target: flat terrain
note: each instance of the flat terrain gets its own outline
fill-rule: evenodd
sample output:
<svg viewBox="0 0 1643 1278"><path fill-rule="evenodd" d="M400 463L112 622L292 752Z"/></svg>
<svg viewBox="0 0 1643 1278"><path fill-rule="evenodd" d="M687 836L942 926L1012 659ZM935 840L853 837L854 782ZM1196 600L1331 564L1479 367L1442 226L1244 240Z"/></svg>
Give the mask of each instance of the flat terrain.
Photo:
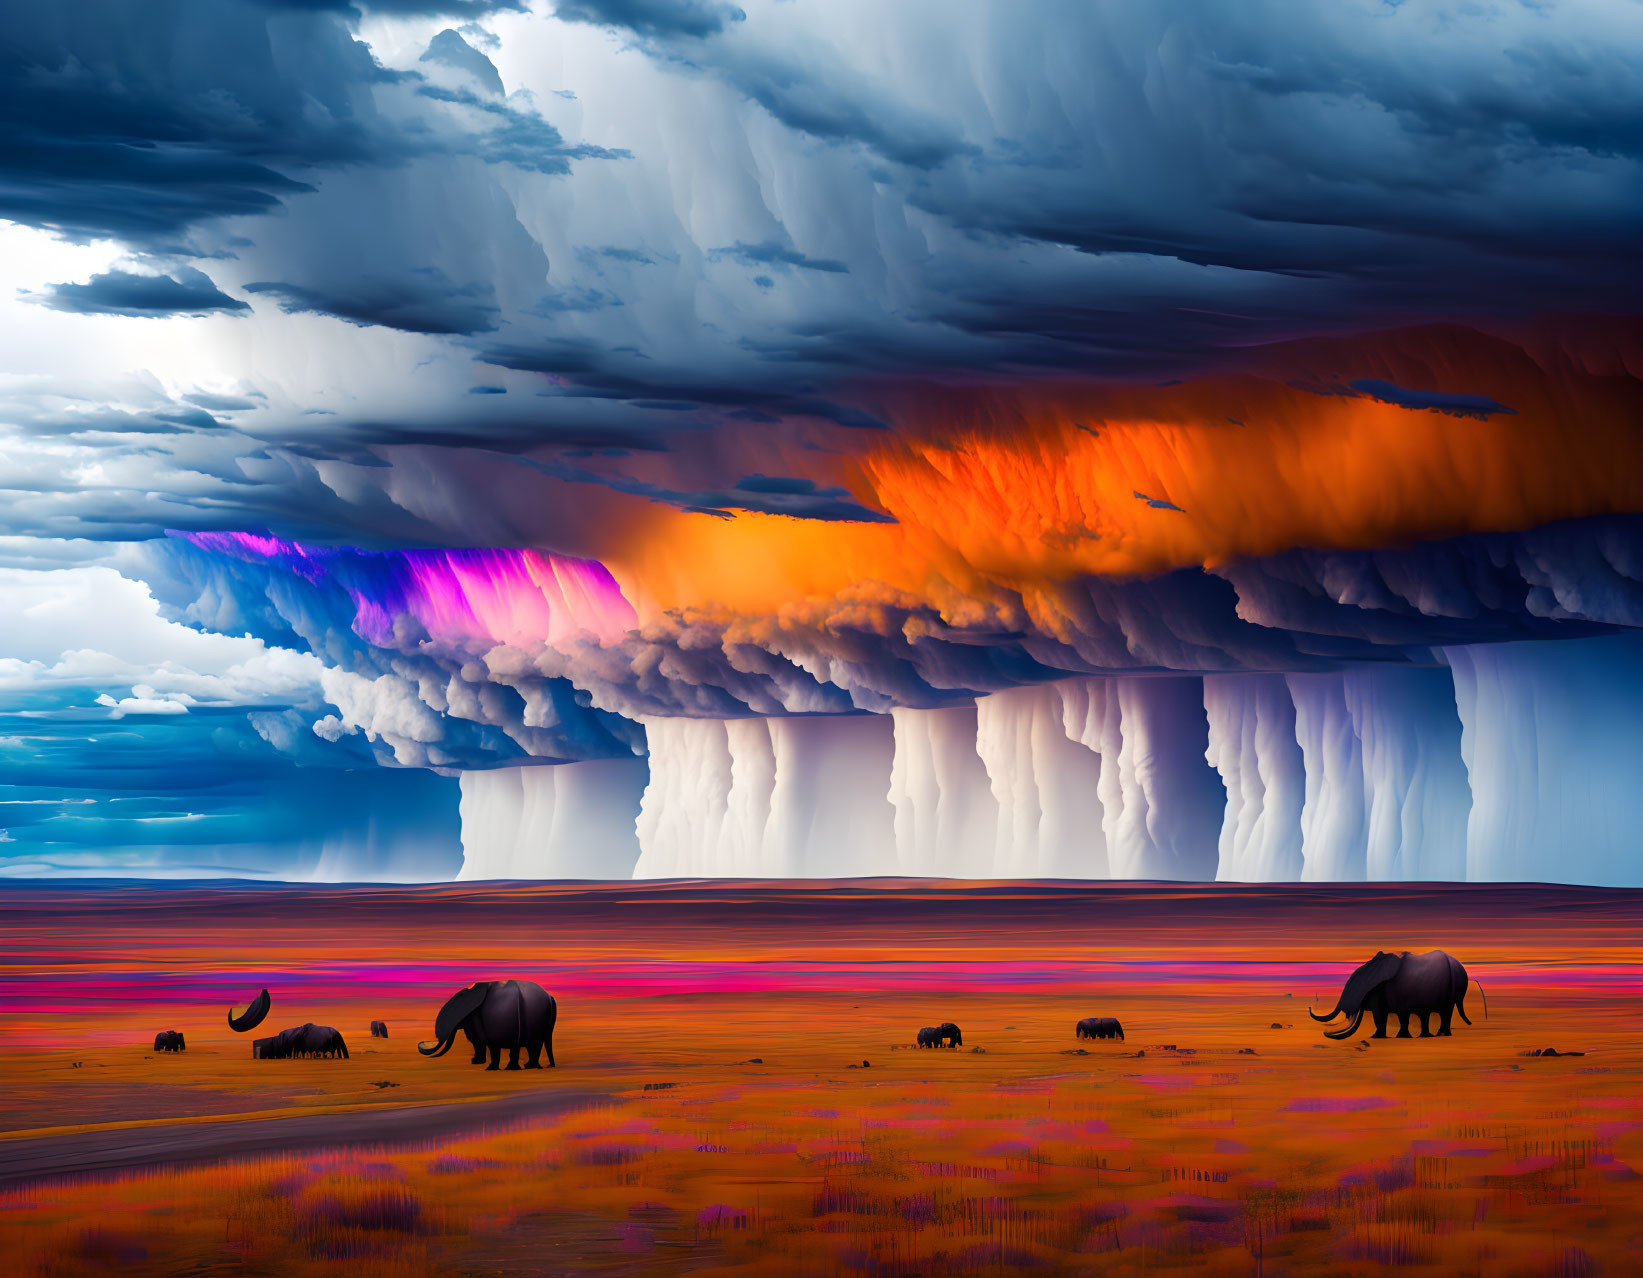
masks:
<svg viewBox="0 0 1643 1278"><path fill-rule="evenodd" d="M801 885L690 883L393 889L25 884L0 897L0 1241L15 1273L684 1273L1306 1273L1620 1274L1643 1267L1643 1070L1636 1011L1643 988L1643 893L1538 887L1192 887L1161 885L934 885L888 882ZM1458 955L1483 985L1452 1039L1327 1042L1305 1006L1332 1003L1345 973L1379 949L1441 948ZM460 1047L436 1062L414 1052L444 997L472 979L535 978L559 997L558 1070L492 1073L469 1065ZM262 1034L310 1020L343 1030L351 1060L254 1061L224 1013L266 985L275 1002ZM963 1026L962 1051L914 1051L913 1031L948 1018ZM1073 1022L1094 1013L1122 1019L1126 1042L1077 1042ZM155 1030L184 1031L186 1054L152 1053ZM1519 1055L1544 1046L1587 1054L1550 1060ZM369 1020L387 1020L392 1038L371 1040Z"/></svg>

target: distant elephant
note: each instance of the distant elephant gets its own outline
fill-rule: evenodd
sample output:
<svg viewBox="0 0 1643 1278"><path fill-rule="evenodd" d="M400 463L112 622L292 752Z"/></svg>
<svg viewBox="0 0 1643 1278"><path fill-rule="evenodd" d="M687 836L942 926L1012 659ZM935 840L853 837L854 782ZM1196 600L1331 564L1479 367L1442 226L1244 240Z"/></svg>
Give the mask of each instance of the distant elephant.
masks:
<svg viewBox="0 0 1643 1278"><path fill-rule="evenodd" d="M936 1028L942 1045L953 1048L962 1046L963 1042L960 1030L954 1023L945 1022Z"/></svg>
<svg viewBox="0 0 1643 1278"><path fill-rule="evenodd" d="M154 1040L153 1050L159 1052L179 1052L187 1050L184 1036L180 1031L168 1030L157 1033Z"/></svg>
<svg viewBox="0 0 1643 1278"><path fill-rule="evenodd" d="M1340 1014L1350 1018L1342 1030L1326 1032L1326 1037L1338 1040L1355 1035L1366 1011L1372 1015L1376 1028L1373 1038L1385 1038L1388 1015L1397 1015L1400 1025L1397 1038L1410 1038L1409 1016L1419 1018L1422 1038L1431 1036L1428 1019L1433 1013L1441 1018L1437 1036L1450 1036L1452 1012L1457 1011L1468 1025L1472 1024L1463 1006L1470 982L1466 970L1458 961L1441 950L1420 954L1382 952L1351 973L1333 1010L1325 1017L1307 1009L1313 1020L1326 1024Z"/></svg>
<svg viewBox="0 0 1643 1278"><path fill-rule="evenodd" d="M557 1017L556 1000L535 982L522 980L476 982L453 995L436 1016L435 1041L418 1043L419 1053L435 1058L447 1053L459 1031L464 1033L475 1050L470 1063L478 1064L490 1059L486 1069L499 1070L502 1049L510 1050L508 1070L520 1070L519 1055L522 1048L528 1051L527 1069L540 1068L539 1056L545 1047L549 1067L556 1067L552 1039Z"/></svg>
<svg viewBox="0 0 1643 1278"><path fill-rule="evenodd" d="M385 1022L378 1020L373 1020L370 1025L370 1033L373 1038L388 1038L388 1033Z"/></svg>
<svg viewBox="0 0 1643 1278"><path fill-rule="evenodd" d="M307 1023L301 1026L287 1029L272 1037L253 1041L253 1057L261 1059L283 1059L305 1057L333 1057L348 1058L349 1053L342 1035L334 1028Z"/></svg>
<svg viewBox="0 0 1643 1278"><path fill-rule="evenodd" d="M255 998L245 1005L231 1008L228 1014L228 1026L236 1032L246 1032L259 1026L268 1014L271 1007L271 996L265 987Z"/></svg>
<svg viewBox="0 0 1643 1278"><path fill-rule="evenodd" d="M916 1043L917 1048L935 1048L941 1046L940 1030L936 1027L925 1027L917 1030Z"/></svg>
<svg viewBox="0 0 1643 1278"><path fill-rule="evenodd" d="M1116 1018L1108 1017L1091 1017L1078 1020L1076 1027L1076 1037L1080 1039L1116 1039L1123 1041L1125 1037L1122 1026Z"/></svg>

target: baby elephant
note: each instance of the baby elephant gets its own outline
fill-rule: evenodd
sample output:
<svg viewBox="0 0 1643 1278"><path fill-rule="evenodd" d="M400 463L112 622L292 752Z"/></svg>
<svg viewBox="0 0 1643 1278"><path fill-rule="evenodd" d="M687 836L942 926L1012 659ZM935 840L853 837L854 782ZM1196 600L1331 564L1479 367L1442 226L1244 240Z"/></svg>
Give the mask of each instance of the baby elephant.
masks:
<svg viewBox="0 0 1643 1278"><path fill-rule="evenodd" d="M921 1049L928 1048L938 1048L941 1044L940 1030L934 1026L918 1029L916 1036L916 1046Z"/></svg>
<svg viewBox="0 0 1643 1278"><path fill-rule="evenodd" d="M1108 1017L1088 1017L1077 1022L1076 1035L1078 1039L1116 1039L1123 1041L1125 1037L1122 1026L1116 1018Z"/></svg>
<svg viewBox="0 0 1643 1278"><path fill-rule="evenodd" d="M388 1033L385 1022L378 1020L373 1020L370 1024L370 1035L374 1038L388 1038Z"/></svg>
<svg viewBox="0 0 1643 1278"><path fill-rule="evenodd" d="M158 1052L179 1052L187 1050L184 1036L180 1031L168 1030L157 1033L154 1040L153 1049Z"/></svg>

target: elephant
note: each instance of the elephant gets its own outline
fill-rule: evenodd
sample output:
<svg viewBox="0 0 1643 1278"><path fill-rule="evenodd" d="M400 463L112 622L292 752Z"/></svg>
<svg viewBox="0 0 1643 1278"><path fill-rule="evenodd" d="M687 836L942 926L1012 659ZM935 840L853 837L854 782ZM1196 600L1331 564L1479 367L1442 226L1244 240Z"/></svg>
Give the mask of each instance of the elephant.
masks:
<svg viewBox="0 0 1643 1278"><path fill-rule="evenodd" d="M434 1041L418 1043L418 1050L423 1056L440 1057L449 1050L459 1030L466 1035L474 1050L470 1063L479 1064L488 1060L487 1070L499 1070L502 1049L510 1050L508 1070L541 1068L539 1057L545 1047L549 1067L556 1067L552 1039L557 1017L557 1001L538 984L527 980L479 981L459 991L446 1002L436 1017ZM518 1059L522 1048L528 1051L528 1062L522 1067Z"/></svg>
<svg viewBox="0 0 1643 1278"><path fill-rule="evenodd" d="M385 1022L378 1020L373 1020L370 1025L370 1033L373 1038L388 1038L388 1033Z"/></svg>
<svg viewBox="0 0 1643 1278"><path fill-rule="evenodd" d="M1372 1014L1376 1028L1373 1038L1385 1038L1389 1014L1399 1018L1398 1038L1410 1038L1409 1019L1413 1015L1419 1019L1422 1038L1432 1036L1427 1019L1435 1013L1441 1020L1436 1036L1450 1036L1452 1013L1458 1011L1466 1024L1472 1025L1463 1005L1469 986L1467 971L1458 961L1439 949L1423 954L1379 952L1349 976L1335 1007L1326 1017L1307 1009L1313 1020L1326 1024L1339 1015L1349 1018L1344 1028L1326 1032L1326 1037L1340 1041L1356 1033L1365 1012Z"/></svg>
<svg viewBox="0 0 1643 1278"><path fill-rule="evenodd" d="M286 1029L271 1038L258 1039L253 1042L253 1057L260 1059L285 1059L299 1057L332 1057L349 1058L349 1053L342 1035L334 1028L307 1023L301 1026Z"/></svg>
<svg viewBox="0 0 1643 1278"><path fill-rule="evenodd" d="M961 1032L953 1022L944 1022L937 1029L941 1045L953 1048L961 1047L963 1043Z"/></svg>
<svg viewBox="0 0 1643 1278"><path fill-rule="evenodd" d="M940 1046L940 1030L935 1027L925 1027L917 1030L916 1043L917 1048L935 1048Z"/></svg>
<svg viewBox="0 0 1643 1278"><path fill-rule="evenodd" d="M259 1026L268 1014L271 1007L271 996L265 987L257 996L245 1005L231 1008L228 1014L228 1026L236 1032L246 1032Z"/></svg>
<svg viewBox="0 0 1643 1278"><path fill-rule="evenodd" d="M1075 1028L1076 1037L1080 1039L1106 1039L1115 1038L1123 1042L1125 1038L1123 1029L1119 1021L1112 1017L1090 1017L1079 1020Z"/></svg>
<svg viewBox="0 0 1643 1278"><path fill-rule="evenodd" d="M179 1052L187 1050L183 1033L173 1030L168 1030L157 1033L154 1040L153 1050L157 1052Z"/></svg>

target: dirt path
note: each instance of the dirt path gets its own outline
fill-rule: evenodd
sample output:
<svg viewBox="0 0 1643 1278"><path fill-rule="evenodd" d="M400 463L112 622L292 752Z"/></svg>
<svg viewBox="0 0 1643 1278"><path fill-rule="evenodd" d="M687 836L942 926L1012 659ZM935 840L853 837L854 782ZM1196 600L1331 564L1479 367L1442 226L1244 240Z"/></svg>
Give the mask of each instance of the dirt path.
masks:
<svg viewBox="0 0 1643 1278"><path fill-rule="evenodd" d="M323 1148L419 1143L524 1121L556 1116L610 1098L603 1092L534 1090L526 1093L479 1102L408 1106L384 1106L372 1110L270 1119L181 1123L0 1141L0 1188L68 1176L92 1175L139 1167L167 1166Z"/></svg>

